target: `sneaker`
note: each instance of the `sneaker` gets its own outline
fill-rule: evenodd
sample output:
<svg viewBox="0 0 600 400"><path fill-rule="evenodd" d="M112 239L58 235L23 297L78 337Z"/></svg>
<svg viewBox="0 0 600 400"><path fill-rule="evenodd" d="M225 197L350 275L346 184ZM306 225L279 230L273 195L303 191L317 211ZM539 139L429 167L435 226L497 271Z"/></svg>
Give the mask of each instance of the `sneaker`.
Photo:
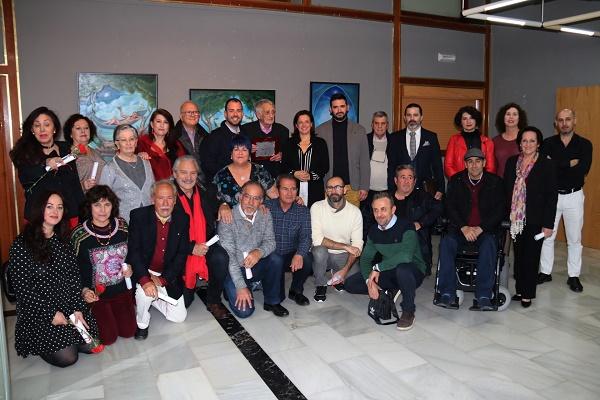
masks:
<svg viewBox="0 0 600 400"><path fill-rule="evenodd" d="M397 323L397 329L403 331L410 330L413 326L415 318L415 313L413 312L405 312L403 311L400 318Z"/></svg>
<svg viewBox="0 0 600 400"><path fill-rule="evenodd" d="M257 291L262 291L263 287L262 286L262 282L260 281L256 281L251 283L251 290L252 292Z"/></svg>
<svg viewBox="0 0 600 400"><path fill-rule="evenodd" d="M317 286L315 290L314 300L317 302L324 302L326 299L327 286Z"/></svg>
<svg viewBox="0 0 600 400"><path fill-rule="evenodd" d="M340 284L333 285L334 289L338 292L344 292L345 290L344 284L342 283L338 283Z"/></svg>
<svg viewBox="0 0 600 400"><path fill-rule="evenodd" d="M493 311L494 309L493 304L492 306L491 300L487 297L480 297L477 302L479 307L480 311Z"/></svg>
<svg viewBox="0 0 600 400"><path fill-rule="evenodd" d="M442 294L439 301L436 305L443 308L452 309L458 309L458 304L456 300L456 296L446 293L447 294Z"/></svg>
<svg viewBox="0 0 600 400"><path fill-rule="evenodd" d="M543 284L543 283L552 281L552 277L551 274L547 274L539 272L537 278L537 284Z"/></svg>

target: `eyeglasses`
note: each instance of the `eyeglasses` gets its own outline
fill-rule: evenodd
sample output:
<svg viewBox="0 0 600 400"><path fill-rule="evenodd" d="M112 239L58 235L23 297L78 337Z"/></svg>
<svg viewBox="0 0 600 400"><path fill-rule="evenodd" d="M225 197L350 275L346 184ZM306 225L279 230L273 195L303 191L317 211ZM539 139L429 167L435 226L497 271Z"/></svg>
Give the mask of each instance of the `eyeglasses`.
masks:
<svg viewBox="0 0 600 400"><path fill-rule="evenodd" d="M189 116L193 116L200 115L200 112L198 111L186 111L181 113Z"/></svg>
<svg viewBox="0 0 600 400"><path fill-rule="evenodd" d="M326 186L326 190L331 191L340 191L344 189L344 186L340 185L337 185L333 186Z"/></svg>
<svg viewBox="0 0 600 400"><path fill-rule="evenodd" d="M242 193L242 198L246 199L244 200L249 200L253 201L258 202L262 201L262 196L253 196L246 193Z"/></svg>
<svg viewBox="0 0 600 400"><path fill-rule="evenodd" d="M275 115L276 113L276 111L274 110L268 110L266 111L262 111L261 110L262 114L271 115Z"/></svg>

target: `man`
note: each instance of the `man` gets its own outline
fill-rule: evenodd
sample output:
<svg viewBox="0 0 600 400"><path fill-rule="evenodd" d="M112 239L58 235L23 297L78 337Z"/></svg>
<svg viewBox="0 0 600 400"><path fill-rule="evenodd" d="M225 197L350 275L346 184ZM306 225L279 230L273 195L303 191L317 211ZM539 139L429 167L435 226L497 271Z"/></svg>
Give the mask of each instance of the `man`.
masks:
<svg viewBox="0 0 600 400"><path fill-rule="evenodd" d="M579 279L581 270L582 258L581 232L584 220L584 197L583 188L585 177L590 170L592 159L592 143L574 132L576 121L575 111L568 109L563 109L556 114L555 124L558 134L544 140L542 148L542 155L554 160L557 168L558 199L553 234L543 242L540 263L540 272L538 276L538 284L551 281L551 276L554 260L554 243L561 216L563 217L567 241L568 257L567 255L568 277L567 283L573 292L583 292L583 287Z"/></svg>
<svg viewBox="0 0 600 400"><path fill-rule="evenodd" d="M288 296L293 301L302 306L308 305L309 301L303 294L303 286L306 280L312 273L312 256L310 252L311 242L311 225L310 212L306 206L297 204L296 200L298 191L296 178L289 174L277 176L276 184L279 194L279 199L267 200L265 203L272 215L276 245L275 253L281 257L284 270L289 267L292 273L292 280ZM281 298L285 296L284 289L284 275L282 272L280 285L282 292Z"/></svg>
<svg viewBox="0 0 600 400"><path fill-rule="evenodd" d="M458 305L456 301L456 279L455 258L459 247L469 244L478 248L477 273L475 292L476 303L470 310L490 311L494 309L491 302L495 275L497 244L496 233L505 214L504 189L501 178L484 170L486 162L484 154L479 148L470 148L464 156L466 169L456 174L450 179L446 196L446 213L449 219L448 233L442 237L440 245L440 266L438 278L438 288L440 295L438 306L446 308L457 309Z"/></svg>
<svg viewBox="0 0 600 400"><path fill-rule="evenodd" d="M227 275L229 262L227 254L218 242L207 247L206 242L216 234L215 223L217 210L216 190L214 185L202 185L198 184L199 167L195 157L191 155L186 155L178 158L173 165L173 175L178 190L177 207L183 209L190 219L189 239L190 239L184 277L185 288L184 297L186 308L190 306L194 298L197 276L208 282L207 293L207 308L218 320L227 317L227 311L221 302L221 296L225 279Z"/></svg>
<svg viewBox="0 0 600 400"><path fill-rule="evenodd" d="M326 175L325 180L333 176L340 177L347 186L346 190L347 194L346 198L349 202L358 207L360 202L366 199L370 183L370 163L365 128L349 120L347 115L349 110L346 97L341 92L330 96L330 112L333 118L316 128L316 134L326 141L329 155L329 163L332 167Z"/></svg>
<svg viewBox="0 0 600 400"><path fill-rule="evenodd" d="M401 165L396 168L394 180L396 187L393 197L395 208L395 214L401 219L406 219L413 224L417 234L422 255L426 265L426 276L431 275L432 259L431 229L442 212L442 205L441 201L437 200L429 193L422 189L416 188L416 177L413 165Z"/></svg>
<svg viewBox="0 0 600 400"><path fill-rule="evenodd" d="M253 143L252 148L252 160L262 165L268 170L272 177L277 177L281 172L281 167L282 149L289 137L289 130L283 125L275 122L276 109L272 101L267 99L261 99L255 105L255 113L257 120L243 125L242 127ZM256 140L262 140L264 139L274 139L276 144L275 148L276 153L271 156L267 159L256 160Z"/></svg>
<svg viewBox="0 0 600 400"><path fill-rule="evenodd" d="M363 244L362 225L362 215L358 208L347 201L345 196L347 190L341 177L335 176L326 180L326 199L314 203L311 208L312 242L313 267L316 288L314 298L318 302L326 301L327 284L326 271L330 269L337 271L332 279L331 285L337 285L341 283L361 254ZM341 285L335 288L341 290Z"/></svg>
<svg viewBox="0 0 600 400"><path fill-rule="evenodd" d="M231 162L230 142L234 136L244 132L240 125L244 115L242 102L236 98L231 98L226 101L224 111L224 116L225 120L221 123L220 127L213 130L207 138L203 141L200 152L202 163L201 163L203 171L206 176L206 182L212 182L214 175L220 170Z"/></svg>
<svg viewBox="0 0 600 400"><path fill-rule="evenodd" d="M376 193L373 199L372 207L377 224L371 227L366 245L361 256L360 263L361 271L349 277L345 283L346 290L350 293L368 294L371 299L379 299L379 289L398 291L402 293L402 314L397 323L397 330L408 330L412 328L415 318L415 296L416 288L420 286L425 276L425 265L419 249L419 241L415 232L414 225L407 220L396 216L394 203L390 194L386 192ZM381 255L381 261L377 262L375 260L377 254Z"/></svg>
<svg viewBox="0 0 600 400"><path fill-rule="evenodd" d="M250 181L242 185L240 203L234 208L232 224L221 223L218 228L221 244L228 254L229 258L229 274L225 282L225 289L231 310L238 318L247 318L253 313L255 308L251 292L248 286L253 282L261 281L264 295L264 310L273 312L276 316L281 317L288 315L288 311L280 304L284 298L280 287L283 270L283 265L279 256L274 253L276 246L271 215L257 210L263 204L264 190L258 182Z"/></svg>
<svg viewBox="0 0 600 400"><path fill-rule="evenodd" d="M373 114L372 121L372 130L367 136L370 161L370 183L368 195L365 200L361 201L360 207L363 217L363 238L366 239L369 228L375 222L371 208L372 199L375 194L381 192L388 190L388 171L390 134L388 132L388 119L387 114L383 111L378 111Z"/></svg>
<svg viewBox="0 0 600 400"><path fill-rule="evenodd" d="M128 245L128 262L133 266L134 278L137 282L135 294L136 304L136 321L138 327L135 334L135 339L144 340L148 337L148 328L151 316L149 310L152 305L156 308L169 320L175 322L184 322L187 313L183 297L183 283L182 276L184 272L189 246L189 218L182 210L174 208L176 202L177 190L174 184L168 180L159 180L152 185L152 199L155 204L135 209L131 212L130 219ZM175 306L158 297L159 293L176 300Z"/></svg>
<svg viewBox="0 0 600 400"><path fill-rule="evenodd" d="M392 139L390 145L392 149L389 164L389 184L392 185L395 177L395 168L399 165L411 164L416 172L416 187L428 191L433 194L436 200L441 200L445 187L445 183L439 142L436 133L422 128L423 114L421 106L415 103L411 103L406 106L403 119L406 127L395 134L390 135Z"/></svg>
<svg viewBox="0 0 600 400"><path fill-rule="evenodd" d="M201 165L200 153L201 143L208 135L207 131L199 124L200 113L197 105L191 101L185 101L180 107L180 119L175 126L175 132L178 137L180 142L185 149L186 153L194 156L199 166Z"/></svg>

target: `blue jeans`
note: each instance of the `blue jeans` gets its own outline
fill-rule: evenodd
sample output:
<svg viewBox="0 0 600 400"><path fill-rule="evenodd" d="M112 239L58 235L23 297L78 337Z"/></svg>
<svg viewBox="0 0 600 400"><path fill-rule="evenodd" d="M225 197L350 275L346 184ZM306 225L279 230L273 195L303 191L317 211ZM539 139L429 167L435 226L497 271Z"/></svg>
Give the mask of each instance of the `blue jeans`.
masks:
<svg viewBox="0 0 600 400"><path fill-rule="evenodd" d="M378 285L385 290L400 290L402 294L402 298L401 307L403 312L414 312L416 308L414 301L416 289L422 284L425 275L412 263L400 263L393 269L382 271L379 276ZM344 286L345 290L349 293L358 294L368 294L368 289L365 280L360 271L345 279Z"/></svg>
<svg viewBox="0 0 600 400"><path fill-rule="evenodd" d="M488 233L482 233L475 242L478 248L477 273L475 292L475 297L478 299L482 297L492 298L492 291L495 280L495 276L497 245L495 235ZM459 247L469 243L461 232L456 233L452 232L443 236L440 243L440 266L438 278L438 290L441 295L448 294L453 298L456 294L457 280L455 260Z"/></svg>
<svg viewBox="0 0 600 400"><path fill-rule="evenodd" d="M252 269L253 277L249 280L244 278L248 287L251 282L261 281L262 283L264 298L264 303L271 305L280 304L284 299L281 288L281 276L283 273L283 258L275 253L271 253L270 255L260 260ZM237 308L235 304L237 296L237 291L230 275L227 275L224 286L231 311L239 318L247 318L254 312L255 306L254 304L244 310ZM245 278L244 267L242 273Z"/></svg>

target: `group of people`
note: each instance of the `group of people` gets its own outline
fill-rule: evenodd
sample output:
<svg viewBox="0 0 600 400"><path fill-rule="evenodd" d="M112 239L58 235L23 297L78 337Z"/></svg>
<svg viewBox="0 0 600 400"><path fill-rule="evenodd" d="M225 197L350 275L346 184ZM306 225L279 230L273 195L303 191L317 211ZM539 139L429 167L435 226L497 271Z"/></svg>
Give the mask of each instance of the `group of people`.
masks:
<svg viewBox="0 0 600 400"><path fill-rule="evenodd" d="M443 162L437 134L422 128L423 109L416 103L405 106L403 131L389 133L386 112L374 112L371 133L348 118L348 101L339 93L330 98L330 120L315 128L312 113L303 109L293 117L294 133L275 121L275 105L267 99L254 104L257 121L240 126L244 107L237 97L225 102L223 123L209 134L199 125L199 106L188 100L181 105L177 125L169 112L159 108L152 113L146 135L127 123L115 127L113 137L116 153L107 163L90 144L97 133L94 123L82 114L71 115L64 124L64 142L57 140L61 122L53 111L41 106L24 119L21 136L10 153L25 194L25 227L10 249L9 270L17 295L16 349L19 356L38 355L53 365L68 366L77 361L79 352L93 352L93 347L71 325L82 325L106 346L123 337L147 338L153 306L170 321L183 322L201 281L207 282L206 306L218 320L230 314L220 299L225 298L232 313L244 319L255 311L253 291L263 289L264 309L281 318L290 313L282 304L286 296L301 307L310 304L303 287L310 275L315 277L314 302L326 302L328 286L378 299L384 289L402 297L398 330L411 329L415 319L415 291L432 271L432 229L443 213L449 220L448 231L440 242L439 291L441 307L456 308L454 258L459 247L467 243L478 246L477 310L491 310L493 275L497 245L495 236L503 219L509 219L515 254L516 296L526 308L535 296L535 283L551 280L553 242L561 215L565 217L569 247L569 285L574 292L583 290L578 278L581 264L581 226L583 222L583 182L591 163L591 143L574 132L575 113L564 109L556 117L557 136L545 140L538 128L527 126L525 113L516 103L507 104L498 114L497 127L500 133L493 141L479 132L482 116L474 107L462 107L454 119L461 132L451 137ZM290 288L285 287L285 271L292 272ZM541 231L546 240L537 240Z"/></svg>

